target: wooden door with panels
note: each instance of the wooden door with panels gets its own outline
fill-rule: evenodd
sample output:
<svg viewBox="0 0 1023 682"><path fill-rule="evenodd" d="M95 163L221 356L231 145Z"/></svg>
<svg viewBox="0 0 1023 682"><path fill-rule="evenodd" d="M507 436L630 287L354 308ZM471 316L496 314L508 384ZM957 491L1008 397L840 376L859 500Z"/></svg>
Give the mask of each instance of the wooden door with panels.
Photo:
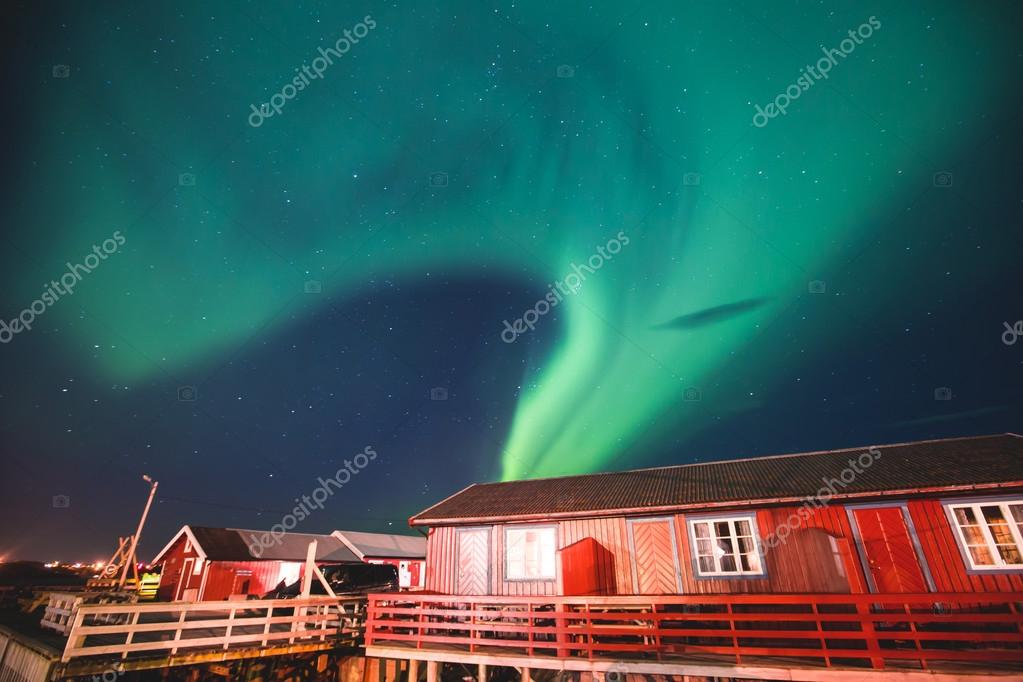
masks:
<svg viewBox="0 0 1023 682"><path fill-rule="evenodd" d="M674 520L668 516L664 518L638 519L629 520L629 529L633 575L633 585L637 594L651 595L662 594L681 594L681 578L675 534Z"/></svg>
<svg viewBox="0 0 1023 682"><path fill-rule="evenodd" d="M863 554L873 585L873 591L879 593L921 593L929 591L928 581L903 507L898 505L852 509L852 513L858 530Z"/></svg>
<svg viewBox="0 0 1023 682"><path fill-rule="evenodd" d="M484 595L489 594L490 563L490 528L458 529L457 534L456 593L460 595Z"/></svg>

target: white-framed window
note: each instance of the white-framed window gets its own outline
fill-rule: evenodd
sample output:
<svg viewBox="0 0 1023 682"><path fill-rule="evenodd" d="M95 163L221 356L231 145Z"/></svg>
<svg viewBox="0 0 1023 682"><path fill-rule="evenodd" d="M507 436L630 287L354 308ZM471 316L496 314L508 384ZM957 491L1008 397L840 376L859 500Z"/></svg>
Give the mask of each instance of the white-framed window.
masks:
<svg viewBox="0 0 1023 682"><path fill-rule="evenodd" d="M506 580L556 580L556 559L557 535L555 526L507 526L505 532Z"/></svg>
<svg viewBox="0 0 1023 682"><path fill-rule="evenodd" d="M702 517L689 520L690 538L696 570L699 576L759 576L764 574L755 520L751 514L742 516Z"/></svg>
<svg viewBox="0 0 1023 682"><path fill-rule="evenodd" d="M948 507L964 555L973 570L1023 569L1023 500L981 501L965 503L947 503Z"/></svg>

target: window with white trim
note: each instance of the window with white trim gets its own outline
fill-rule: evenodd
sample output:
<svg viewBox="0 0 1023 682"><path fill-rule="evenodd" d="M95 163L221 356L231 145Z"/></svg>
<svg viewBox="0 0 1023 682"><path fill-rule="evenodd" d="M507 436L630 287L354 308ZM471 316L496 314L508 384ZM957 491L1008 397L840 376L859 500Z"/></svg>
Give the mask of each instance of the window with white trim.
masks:
<svg viewBox="0 0 1023 682"><path fill-rule="evenodd" d="M556 528L551 526L535 527L518 527L510 526L505 528L506 580L552 580L556 578Z"/></svg>
<svg viewBox="0 0 1023 682"><path fill-rule="evenodd" d="M700 518L689 520L691 545L698 576L725 576L764 575L754 516Z"/></svg>
<svg viewBox="0 0 1023 682"><path fill-rule="evenodd" d="M1016 568L1023 569L1023 500L998 501L957 504L948 504L961 547L972 569L985 570Z"/></svg>

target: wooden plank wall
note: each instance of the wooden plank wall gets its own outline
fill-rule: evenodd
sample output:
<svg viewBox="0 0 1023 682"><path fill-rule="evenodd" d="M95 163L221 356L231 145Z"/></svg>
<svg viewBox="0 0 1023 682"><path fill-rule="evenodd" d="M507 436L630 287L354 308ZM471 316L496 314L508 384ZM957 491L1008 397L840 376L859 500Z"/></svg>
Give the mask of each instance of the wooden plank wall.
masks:
<svg viewBox="0 0 1023 682"><path fill-rule="evenodd" d="M766 552L767 578L723 579L695 578L685 513L674 515L684 594L815 592L840 591L867 592L867 582L855 545L853 532L845 506L834 504L801 514L798 506L762 508L755 511L761 538L770 537L780 525L791 522L802 530L817 529L823 532L793 533L786 542ZM909 510L937 590L951 592L994 592L1023 591L1023 574L972 575L967 572L943 508L936 498L909 501ZM590 536L609 551L612 563L605 570L613 572L618 594L633 594L632 563L625 517L608 517L558 522L558 549ZM457 557L456 527L437 527L429 530L426 590L451 594L455 593L455 568ZM560 581L504 581L503 524L491 526L491 593L497 595L551 595L560 593ZM841 590L836 585L836 575L824 576L820 569L824 561L831 567L841 563ZM844 558L836 558L823 533L836 537Z"/></svg>
<svg viewBox="0 0 1023 682"><path fill-rule="evenodd" d="M619 594L629 594L632 590L631 568L624 517L564 521L558 524L558 548L560 549L586 537L592 537L607 549L614 559L614 563L601 569L614 576ZM456 593L457 539L457 529L453 527L436 527L429 530L425 590L449 594ZM555 580L533 581L504 581L505 564L503 557L505 523L491 526L490 562L491 594L521 596L547 596L561 593L559 582Z"/></svg>
<svg viewBox="0 0 1023 682"><path fill-rule="evenodd" d="M1003 592L1023 590L1023 576L1019 573L979 575L970 574L960 552L954 533L944 509L937 499L911 500L908 506L921 546L928 559L928 563L937 591L958 592Z"/></svg>

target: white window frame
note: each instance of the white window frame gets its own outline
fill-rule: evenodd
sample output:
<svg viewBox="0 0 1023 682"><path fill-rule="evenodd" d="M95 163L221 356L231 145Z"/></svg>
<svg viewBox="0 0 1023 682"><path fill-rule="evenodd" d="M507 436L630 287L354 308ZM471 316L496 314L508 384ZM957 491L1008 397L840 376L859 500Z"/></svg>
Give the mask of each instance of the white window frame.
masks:
<svg viewBox="0 0 1023 682"><path fill-rule="evenodd" d="M508 582L539 581L552 581L557 579L557 560L558 542L557 525L509 525L504 527L504 560L505 567L504 580ZM549 575L541 573L534 576L510 576L511 559L509 551L510 544L509 539L509 532L531 532L550 532L553 536L552 548L553 556L550 563L551 571ZM536 563L541 572L544 561L540 560Z"/></svg>
<svg viewBox="0 0 1023 682"><path fill-rule="evenodd" d="M706 578L750 578L766 577L766 569L765 560L755 514L741 514L739 515L704 515L688 518L687 522L689 533L689 542L692 558L692 563L697 577ZM714 524L724 522L729 524L730 537L736 550L736 571L726 571L720 570L720 557L715 556L715 571L704 571L700 564L701 555L698 546L698 536L696 530L697 524L708 524L710 533L709 537L712 543L715 541ZM746 570L742 568L741 557L738 551L738 540L739 536L736 531L736 525L737 521L746 521L750 526L755 553L759 567L759 570Z"/></svg>
<svg viewBox="0 0 1023 682"><path fill-rule="evenodd" d="M1023 505L1023 499L975 499L967 501L945 503L946 512L953 530L961 553L968 567L973 571L983 572L998 571L1023 571L1023 559L1020 563L1010 564L1005 562L997 548L997 544L982 513L980 508L995 506L1000 507L1002 513L1007 522L1018 551L1023 557L1023 535L1017 525L1009 507L1013 505ZM996 562L992 564L976 564L970 551L966 536L955 513L955 509L969 508L979 522L978 526L984 539L986 548Z"/></svg>

